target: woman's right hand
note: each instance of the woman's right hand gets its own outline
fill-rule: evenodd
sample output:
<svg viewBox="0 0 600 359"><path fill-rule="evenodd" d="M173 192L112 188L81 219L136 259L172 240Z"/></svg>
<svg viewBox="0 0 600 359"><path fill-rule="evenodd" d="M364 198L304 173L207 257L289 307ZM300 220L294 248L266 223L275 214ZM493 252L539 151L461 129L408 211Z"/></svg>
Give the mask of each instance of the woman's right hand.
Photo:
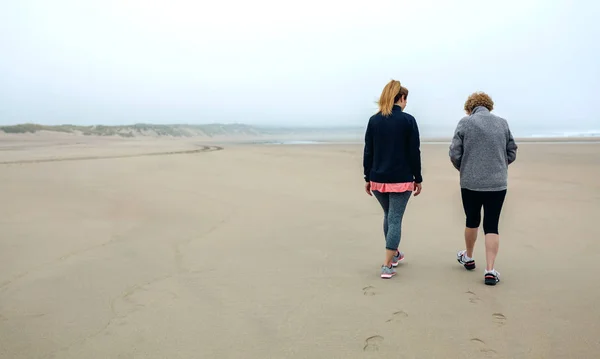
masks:
<svg viewBox="0 0 600 359"><path fill-rule="evenodd" d="M370 182L366 182L365 185L365 189L366 193L370 196L372 196L371 188L371 184Z"/></svg>

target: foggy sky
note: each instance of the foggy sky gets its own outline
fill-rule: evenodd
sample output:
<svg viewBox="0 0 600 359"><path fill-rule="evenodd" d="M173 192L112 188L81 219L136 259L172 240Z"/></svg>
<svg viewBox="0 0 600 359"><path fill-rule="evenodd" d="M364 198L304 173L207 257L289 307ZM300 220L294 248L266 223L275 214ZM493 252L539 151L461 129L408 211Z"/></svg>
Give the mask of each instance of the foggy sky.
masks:
<svg viewBox="0 0 600 359"><path fill-rule="evenodd" d="M488 92L496 103L496 113L508 119L513 129L600 129L600 118L593 105L600 96L600 3L591 1L496 1L306 0L293 2L269 0L242 1L126 0L87 1L83 0L0 0L0 124L31 122L49 124L210 123L214 122L291 125L363 125L376 110L375 103L383 86L394 77L410 90L407 110L424 126L453 127L463 115L462 107L467 96L478 89Z"/></svg>

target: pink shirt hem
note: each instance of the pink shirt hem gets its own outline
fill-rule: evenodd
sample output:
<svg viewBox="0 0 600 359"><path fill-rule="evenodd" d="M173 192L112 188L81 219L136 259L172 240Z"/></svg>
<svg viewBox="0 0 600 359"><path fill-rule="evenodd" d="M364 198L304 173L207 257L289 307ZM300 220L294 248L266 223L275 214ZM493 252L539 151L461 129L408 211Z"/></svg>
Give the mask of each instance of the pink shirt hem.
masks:
<svg viewBox="0 0 600 359"><path fill-rule="evenodd" d="M382 193L399 192L414 191L414 182L394 183L379 183L371 181L371 191L377 191Z"/></svg>

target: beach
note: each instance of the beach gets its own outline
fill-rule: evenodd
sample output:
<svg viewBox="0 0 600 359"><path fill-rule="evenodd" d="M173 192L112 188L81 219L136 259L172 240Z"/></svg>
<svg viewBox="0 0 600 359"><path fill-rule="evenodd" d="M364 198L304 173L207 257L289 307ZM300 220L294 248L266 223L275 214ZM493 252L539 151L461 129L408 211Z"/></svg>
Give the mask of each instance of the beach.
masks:
<svg viewBox="0 0 600 359"><path fill-rule="evenodd" d="M483 285L485 259L482 233L474 250L478 268L468 273L456 260L456 252L463 247L464 222L457 171L449 164L447 144L423 144L423 194L410 200L404 219L401 249L407 255L395 278L386 281L378 278L383 255L382 212L376 200L364 193L361 144L247 145L195 139L125 139L44 135L0 136L0 359L69 358L186 358L592 358L600 358L600 287L597 275L600 271L600 144L549 144L521 143L516 161L509 169L509 189L500 225L500 250L496 265L502 280L495 288Z"/></svg>

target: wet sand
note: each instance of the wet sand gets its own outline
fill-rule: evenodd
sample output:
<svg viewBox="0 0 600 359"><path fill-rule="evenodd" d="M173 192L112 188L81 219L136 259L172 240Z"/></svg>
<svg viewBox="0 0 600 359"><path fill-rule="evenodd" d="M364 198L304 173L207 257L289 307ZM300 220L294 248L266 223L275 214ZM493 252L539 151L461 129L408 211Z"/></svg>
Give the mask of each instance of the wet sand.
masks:
<svg viewBox="0 0 600 359"><path fill-rule="evenodd" d="M476 246L477 271L467 273L456 261L455 252L462 247L463 219L457 173L447 160L447 145L423 145L424 185L422 196L411 199L405 217L401 249L407 254L396 278L386 281L378 278L384 245L379 204L363 192L361 145L263 146L226 145L217 151L214 144L188 140L133 140L0 136L0 286L0 359L67 358L485 358L600 358L600 288L598 284L600 239L600 144L521 145L516 163L510 169L510 189L501 223L501 246L497 266L503 281L496 287L483 286L483 240Z"/></svg>

